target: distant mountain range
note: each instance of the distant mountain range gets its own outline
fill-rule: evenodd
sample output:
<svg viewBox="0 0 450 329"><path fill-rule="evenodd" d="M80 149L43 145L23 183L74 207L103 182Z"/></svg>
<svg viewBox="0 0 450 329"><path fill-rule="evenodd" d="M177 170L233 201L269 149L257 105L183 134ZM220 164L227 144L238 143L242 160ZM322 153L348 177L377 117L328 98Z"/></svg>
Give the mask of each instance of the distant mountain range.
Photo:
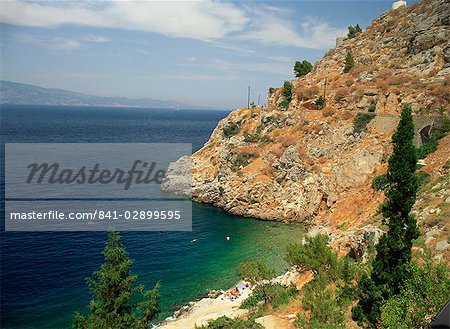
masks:
<svg viewBox="0 0 450 329"><path fill-rule="evenodd" d="M147 98L134 99L123 97L102 97L73 92L67 90L44 88L32 85L8 81L4 80L0 80L0 104L15 104L38 105L61 105L84 106L125 107L154 108L204 108L204 107L187 104L169 100L159 100Z"/></svg>

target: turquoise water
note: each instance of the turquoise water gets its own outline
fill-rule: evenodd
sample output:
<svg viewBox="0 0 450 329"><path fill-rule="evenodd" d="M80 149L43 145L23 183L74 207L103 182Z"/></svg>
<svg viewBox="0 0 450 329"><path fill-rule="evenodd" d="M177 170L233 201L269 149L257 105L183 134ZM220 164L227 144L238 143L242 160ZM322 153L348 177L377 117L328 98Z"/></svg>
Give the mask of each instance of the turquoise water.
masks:
<svg viewBox="0 0 450 329"><path fill-rule="evenodd" d="M258 257L275 267L280 272L288 267L282 259L286 243L300 241L302 228L296 225L267 222L232 216L219 209L204 204L193 204L193 232L122 232L123 240L131 257L135 259L133 270L139 277L139 282L150 288L159 280L162 284L161 296L162 311L161 318L169 316L177 307L213 289L226 289L239 280L235 269L241 261ZM84 281L102 262L101 252L106 238L106 232L59 232L27 233L6 232L1 230L1 328L69 328L74 311L86 312L90 296ZM4 142L192 142L195 151L207 140L218 121L228 113L224 111L188 111L88 108L3 106L1 110L2 132L2 156ZM4 196L3 183L5 178L1 178L2 208ZM3 176L3 158L1 172Z"/></svg>

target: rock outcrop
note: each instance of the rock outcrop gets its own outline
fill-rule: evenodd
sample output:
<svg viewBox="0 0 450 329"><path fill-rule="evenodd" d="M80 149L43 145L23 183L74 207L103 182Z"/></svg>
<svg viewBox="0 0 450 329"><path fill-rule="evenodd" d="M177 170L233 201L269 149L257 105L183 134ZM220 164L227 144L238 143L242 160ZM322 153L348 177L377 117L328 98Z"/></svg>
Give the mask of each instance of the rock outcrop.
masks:
<svg viewBox="0 0 450 329"><path fill-rule="evenodd" d="M323 225L333 228L337 235L345 235L352 230L356 234L358 225L371 221L384 195L371 189L371 181L375 176L385 171L391 148L391 138L401 109L405 103L410 103L417 115L448 115L450 87L450 44L449 39L450 10L448 1L433 0L386 12L362 33L331 50L315 65L310 73L293 81L294 88L291 102L287 108L277 106L284 98L282 88L271 89L268 108L237 109L220 122L203 148L192 156L192 198L196 201L213 204L233 214L275 221L297 221L309 226ZM184 170L180 162L171 168L166 189L172 189L181 178L173 177ZM357 65L348 73L343 72L345 56L348 51L352 52ZM345 247L352 247L362 239L338 242ZM326 103L322 108L315 104L318 97L325 94ZM367 111L372 104L374 116ZM366 112L363 119L357 112Z"/></svg>

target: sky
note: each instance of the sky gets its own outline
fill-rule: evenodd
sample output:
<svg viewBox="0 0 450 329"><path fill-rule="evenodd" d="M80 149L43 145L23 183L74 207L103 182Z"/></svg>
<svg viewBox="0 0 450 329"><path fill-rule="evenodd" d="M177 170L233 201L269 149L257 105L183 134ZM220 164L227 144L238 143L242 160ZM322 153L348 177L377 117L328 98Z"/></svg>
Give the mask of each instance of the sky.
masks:
<svg viewBox="0 0 450 329"><path fill-rule="evenodd" d="M0 5L0 79L31 84L48 88L58 88L100 96L117 96L171 100L196 105L220 108L235 108L247 105L247 88L251 85L251 101L265 103L268 88L281 86L285 80L292 80L294 61L305 59L313 63L321 58L335 43L335 38L346 34L347 26L359 24L364 28L382 13L390 9L392 1L375 0L343 1L222 1L213 0L193 1L35 1L1 0Z"/></svg>

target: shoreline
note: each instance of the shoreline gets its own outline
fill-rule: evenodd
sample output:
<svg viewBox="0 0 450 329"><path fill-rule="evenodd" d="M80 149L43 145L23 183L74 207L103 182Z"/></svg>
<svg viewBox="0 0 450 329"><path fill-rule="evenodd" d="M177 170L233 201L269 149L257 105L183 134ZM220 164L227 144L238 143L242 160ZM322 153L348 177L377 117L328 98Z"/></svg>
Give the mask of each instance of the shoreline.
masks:
<svg viewBox="0 0 450 329"><path fill-rule="evenodd" d="M253 292L256 286L250 286L242 290L239 296L233 300L230 299L225 295L239 285L239 282L226 291L210 291L209 296L198 300L189 302L173 313L173 315L158 323L154 328L161 329L191 329L197 326L203 326L208 324L208 322L216 319L222 316L226 316L230 318L235 318L244 316L248 314L248 310L239 308L242 304ZM276 283L287 286L294 285L298 291L307 283L313 279L313 275L309 271L303 272L296 268L291 269L280 275L269 280L265 280L261 282L262 284L271 283Z"/></svg>

